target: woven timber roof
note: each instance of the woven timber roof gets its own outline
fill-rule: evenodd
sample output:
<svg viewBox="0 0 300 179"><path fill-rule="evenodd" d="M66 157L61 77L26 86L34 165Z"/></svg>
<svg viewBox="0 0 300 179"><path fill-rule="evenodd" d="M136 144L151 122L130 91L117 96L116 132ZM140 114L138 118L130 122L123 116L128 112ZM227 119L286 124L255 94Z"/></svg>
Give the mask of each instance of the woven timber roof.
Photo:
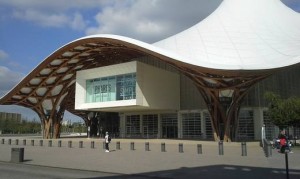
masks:
<svg viewBox="0 0 300 179"><path fill-rule="evenodd" d="M73 41L60 48L46 58L18 84L8 93L0 99L0 104L15 104L31 108L38 113L64 105L68 111L80 116L83 112L74 110L74 99L76 75L76 71L86 69L127 62L143 56L150 56L169 64L173 66L185 74L192 76L201 76L201 85L212 84L217 88L227 87L229 83L234 83L229 80L233 78L237 81L243 80L247 77L256 76L267 73L271 70L300 63L300 16L277 0L224 0L218 8L209 17L183 32L153 44L149 44L129 38L120 36L103 34L84 37Z"/></svg>

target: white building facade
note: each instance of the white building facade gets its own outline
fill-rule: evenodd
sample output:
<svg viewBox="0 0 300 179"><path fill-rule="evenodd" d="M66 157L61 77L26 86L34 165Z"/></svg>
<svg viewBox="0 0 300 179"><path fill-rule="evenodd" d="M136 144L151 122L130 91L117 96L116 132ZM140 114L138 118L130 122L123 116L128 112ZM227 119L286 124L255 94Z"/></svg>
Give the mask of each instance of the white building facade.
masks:
<svg viewBox="0 0 300 179"><path fill-rule="evenodd" d="M83 110L97 112L111 112L115 113L119 122L115 123L117 131L113 131L116 137L129 138L170 138L193 139L202 139L209 140L213 139L213 131L210 116L205 103L196 87L191 80L179 72L171 66L151 58L140 58L135 61L109 66L90 69L77 72L76 82L75 107L78 110ZM243 105L239 114L239 120L236 140L259 140L261 137L261 126L266 125L266 136L271 139L276 137L279 131L277 127L270 123L267 113L266 101L263 97L263 93L269 90L279 88L277 84L273 84L265 89L260 86L265 83L271 83L281 75L276 75L256 85L246 98L247 103L252 103ZM282 75L288 77L295 74L286 74L286 71ZM287 87L280 91L292 91ZM257 88L261 88L260 94L256 94ZM249 99L257 99L254 101Z"/></svg>
<svg viewBox="0 0 300 179"><path fill-rule="evenodd" d="M98 34L84 37L75 40L60 48L50 55L13 89L0 100L0 104L18 104L33 109L40 117L44 125L47 138L50 123L59 126L65 110L81 117L87 125L98 125L100 131L109 131L120 137L163 138L186 138L222 140L226 141L239 140L259 140L261 136L261 127L266 124L267 138L275 138L278 132L269 121L266 111L267 104L264 98L265 91L272 91L286 97L293 95L300 95L299 71L300 57L300 15L287 7L279 0L223 0L216 10L203 20L191 27L179 33L155 43L151 44L130 38L116 35L104 34ZM57 138L60 133L55 130ZM98 129L93 127L93 132ZM295 134L299 136L299 130Z"/></svg>

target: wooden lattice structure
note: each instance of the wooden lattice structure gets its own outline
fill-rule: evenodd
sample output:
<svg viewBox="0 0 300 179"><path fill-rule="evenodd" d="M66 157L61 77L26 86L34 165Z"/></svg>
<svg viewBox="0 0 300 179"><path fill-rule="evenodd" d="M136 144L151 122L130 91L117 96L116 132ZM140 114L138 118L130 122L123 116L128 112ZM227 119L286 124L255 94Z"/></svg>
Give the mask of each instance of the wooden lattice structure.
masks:
<svg viewBox="0 0 300 179"><path fill-rule="evenodd" d="M60 122L65 110L81 117L87 122L87 112L74 110L76 71L122 63L131 61L148 56L172 66L192 80L204 99L211 117L215 140L223 139L229 142L234 136L241 102L251 86L280 69L299 64L300 60L300 15L288 8L278 0L224 0L214 12L203 21L180 33L151 45L146 43L125 37L110 35L97 35L85 37L74 41L59 49L49 56L28 75L19 84L0 100L0 104L14 104L24 106L32 109L38 114L42 121L45 129L45 137L49 137L49 128L53 123L55 136L59 137Z"/></svg>

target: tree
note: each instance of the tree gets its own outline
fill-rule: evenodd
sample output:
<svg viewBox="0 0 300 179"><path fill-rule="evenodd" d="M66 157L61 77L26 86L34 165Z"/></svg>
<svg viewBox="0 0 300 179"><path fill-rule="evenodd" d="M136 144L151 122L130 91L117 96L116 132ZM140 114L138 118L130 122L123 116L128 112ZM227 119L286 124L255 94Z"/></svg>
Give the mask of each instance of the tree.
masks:
<svg viewBox="0 0 300 179"><path fill-rule="evenodd" d="M6 119L4 120L0 120L0 125L1 123L0 130L1 130L3 134L16 133L36 133L41 131L40 124L39 122L33 121L28 121L24 119L20 121L11 119Z"/></svg>
<svg viewBox="0 0 300 179"><path fill-rule="evenodd" d="M286 99L282 99L279 95L272 92L265 92L265 97L269 103L268 108L269 106L268 115L270 116L270 120L277 126L281 129L291 126L296 127L300 122L300 98L293 96Z"/></svg>

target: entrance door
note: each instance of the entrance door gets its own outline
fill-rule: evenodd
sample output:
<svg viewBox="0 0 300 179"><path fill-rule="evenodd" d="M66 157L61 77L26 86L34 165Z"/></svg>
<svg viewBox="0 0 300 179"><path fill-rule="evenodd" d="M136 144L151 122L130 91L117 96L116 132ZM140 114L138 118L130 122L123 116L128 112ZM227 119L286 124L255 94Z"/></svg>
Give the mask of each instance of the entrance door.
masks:
<svg viewBox="0 0 300 179"><path fill-rule="evenodd" d="M163 138L177 138L178 136L178 127L176 126L164 126L162 127L163 129Z"/></svg>
<svg viewBox="0 0 300 179"><path fill-rule="evenodd" d="M143 126L143 137L145 138L149 138L149 133L148 126Z"/></svg>
<svg viewBox="0 0 300 179"><path fill-rule="evenodd" d="M177 114L175 113L171 113L173 114L163 114L162 117L162 135L163 138L178 138L178 127Z"/></svg>

